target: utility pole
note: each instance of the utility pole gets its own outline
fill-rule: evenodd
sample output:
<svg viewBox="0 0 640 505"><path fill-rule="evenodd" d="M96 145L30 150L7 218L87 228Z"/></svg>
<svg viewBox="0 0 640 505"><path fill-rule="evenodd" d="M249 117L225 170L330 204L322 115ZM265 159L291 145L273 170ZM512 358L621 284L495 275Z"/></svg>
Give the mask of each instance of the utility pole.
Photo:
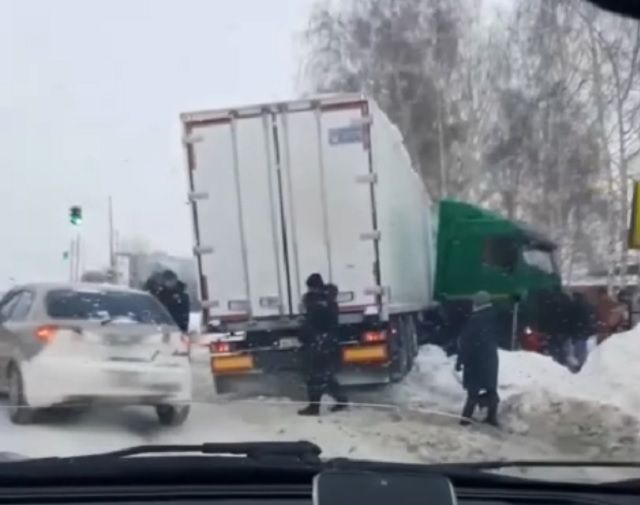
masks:
<svg viewBox="0 0 640 505"><path fill-rule="evenodd" d="M116 267L115 248L114 228L113 223L113 210L112 197L109 195L108 202L109 242L109 248L110 268L113 273Z"/></svg>

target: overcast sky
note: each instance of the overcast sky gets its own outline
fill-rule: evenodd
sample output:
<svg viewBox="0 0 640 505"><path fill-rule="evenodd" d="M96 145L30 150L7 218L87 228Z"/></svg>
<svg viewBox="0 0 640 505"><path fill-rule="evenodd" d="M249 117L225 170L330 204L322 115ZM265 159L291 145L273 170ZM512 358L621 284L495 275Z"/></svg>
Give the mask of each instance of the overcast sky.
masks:
<svg viewBox="0 0 640 505"><path fill-rule="evenodd" d="M180 142L178 116L179 112L295 97L300 57L300 39L314 0L0 0L0 175L0 291L12 281L67 279L68 266L62 258L74 231L68 221L68 207L74 204L82 205L86 219L82 229L86 267L104 266L108 257L107 224L107 195L113 195L116 227L123 237L145 237L154 248L188 256L192 238L186 198L186 182Z"/></svg>

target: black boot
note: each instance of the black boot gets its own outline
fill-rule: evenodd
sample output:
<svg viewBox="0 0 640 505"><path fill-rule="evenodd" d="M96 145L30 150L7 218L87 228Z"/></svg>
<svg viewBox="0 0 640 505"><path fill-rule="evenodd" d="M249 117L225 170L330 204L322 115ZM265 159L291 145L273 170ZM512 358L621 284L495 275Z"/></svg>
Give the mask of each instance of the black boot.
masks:
<svg viewBox="0 0 640 505"><path fill-rule="evenodd" d="M342 411L347 410L349 406L347 401L343 401L337 403L330 407L330 411L334 413Z"/></svg>
<svg viewBox="0 0 640 505"><path fill-rule="evenodd" d="M307 385L307 392L309 404L308 406L298 411L298 414L304 416L318 416L320 413L320 403L322 396L322 389L321 384L318 384L317 381L309 381Z"/></svg>
<svg viewBox="0 0 640 505"><path fill-rule="evenodd" d="M331 412L339 412L348 409L348 399L337 380L332 376L329 380L327 387L329 394L334 398L336 402L330 409Z"/></svg>
<svg viewBox="0 0 640 505"><path fill-rule="evenodd" d="M500 427L497 418L499 399L497 392L490 392L488 400L488 410L487 415L483 422L498 428Z"/></svg>
<svg viewBox="0 0 640 505"><path fill-rule="evenodd" d="M460 425L465 426L471 424L474 411L478 402L478 395L470 392L468 392L466 401L463 408L461 416Z"/></svg>
<svg viewBox="0 0 640 505"><path fill-rule="evenodd" d="M302 416L318 416L320 413L319 403L310 403L309 405L304 408L299 410L298 414Z"/></svg>

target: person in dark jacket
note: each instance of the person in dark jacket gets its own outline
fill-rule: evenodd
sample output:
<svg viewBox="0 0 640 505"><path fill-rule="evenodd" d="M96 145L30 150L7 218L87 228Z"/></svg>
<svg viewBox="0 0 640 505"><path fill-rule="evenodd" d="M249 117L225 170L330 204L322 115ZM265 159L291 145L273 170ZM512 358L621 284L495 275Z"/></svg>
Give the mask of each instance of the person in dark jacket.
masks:
<svg viewBox="0 0 640 505"><path fill-rule="evenodd" d="M484 422L498 427L497 415L499 400L498 391L498 374L499 362L497 341L500 322L495 310L492 306L490 295L485 292L479 292L473 298L473 311L467 323L460 336L458 357L455 370L463 370L463 385L467 393L467 399L463 408L461 424L466 425L470 423L476 407L481 406L486 406L488 411Z"/></svg>
<svg viewBox="0 0 640 505"><path fill-rule="evenodd" d="M320 274L314 273L309 276L306 282L308 290L303 297L304 319L301 338L303 363L308 396L309 405L299 411L299 415L319 415L322 396L327 392L336 399L336 404L330 409L334 412L347 408L347 398L335 377L335 365L339 362L338 319L339 313L337 301L338 290L336 286L331 284L325 284Z"/></svg>
<svg viewBox="0 0 640 505"><path fill-rule="evenodd" d="M151 293L167 310L180 329L186 333L189 327L190 302L185 283L179 280L175 272L168 270L164 270L159 274L155 274L150 277L144 285L144 289Z"/></svg>
<svg viewBox="0 0 640 505"><path fill-rule="evenodd" d="M571 341L574 330L573 311L573 300L571 294L561 290L551 292L547 299L547 303L549 307L550 321L549 344L549 352L551 356L555 361L564 366L568 366L571 350Z"/></svg>
<svg viewBox="0 0 640 505"><path fill-rule="evenodd" d="M582 367L587 359L588 349L588 339L597 333L597 324L595 311L583 293L574 293L572 303L572 320L574 327L571 338L572 346L572 361L569 366L573 372L578 372Z"/></svg>

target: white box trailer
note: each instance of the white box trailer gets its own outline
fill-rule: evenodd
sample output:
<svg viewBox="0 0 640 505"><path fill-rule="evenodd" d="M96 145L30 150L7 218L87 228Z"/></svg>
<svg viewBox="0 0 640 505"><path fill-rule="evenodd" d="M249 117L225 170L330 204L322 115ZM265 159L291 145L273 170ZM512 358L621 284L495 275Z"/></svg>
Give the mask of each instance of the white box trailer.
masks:
<svg viewBox="0 0 640 505"><path fill-rule="evenodd" d="M182 114L193 217L195 243L205 324L212 331L246 335L248 349L285 349L299 326L306 277L316 271L339 288L340 319L346 348L357 344L368 331L378 331L387 342L397 333L408 334L407 341L415 341L415 321L432 302L434 251L430 202L420 177L412 168L400 134L372 100L358 95L340 96ZM370 381L382 382L405 375L418 348L414 342L400 359L389 342L387 361L378 367L387 370ZM249 365L255 373L257 356L235 361L239 367ZM394 371L394 359L402 361Z"/></svg>

